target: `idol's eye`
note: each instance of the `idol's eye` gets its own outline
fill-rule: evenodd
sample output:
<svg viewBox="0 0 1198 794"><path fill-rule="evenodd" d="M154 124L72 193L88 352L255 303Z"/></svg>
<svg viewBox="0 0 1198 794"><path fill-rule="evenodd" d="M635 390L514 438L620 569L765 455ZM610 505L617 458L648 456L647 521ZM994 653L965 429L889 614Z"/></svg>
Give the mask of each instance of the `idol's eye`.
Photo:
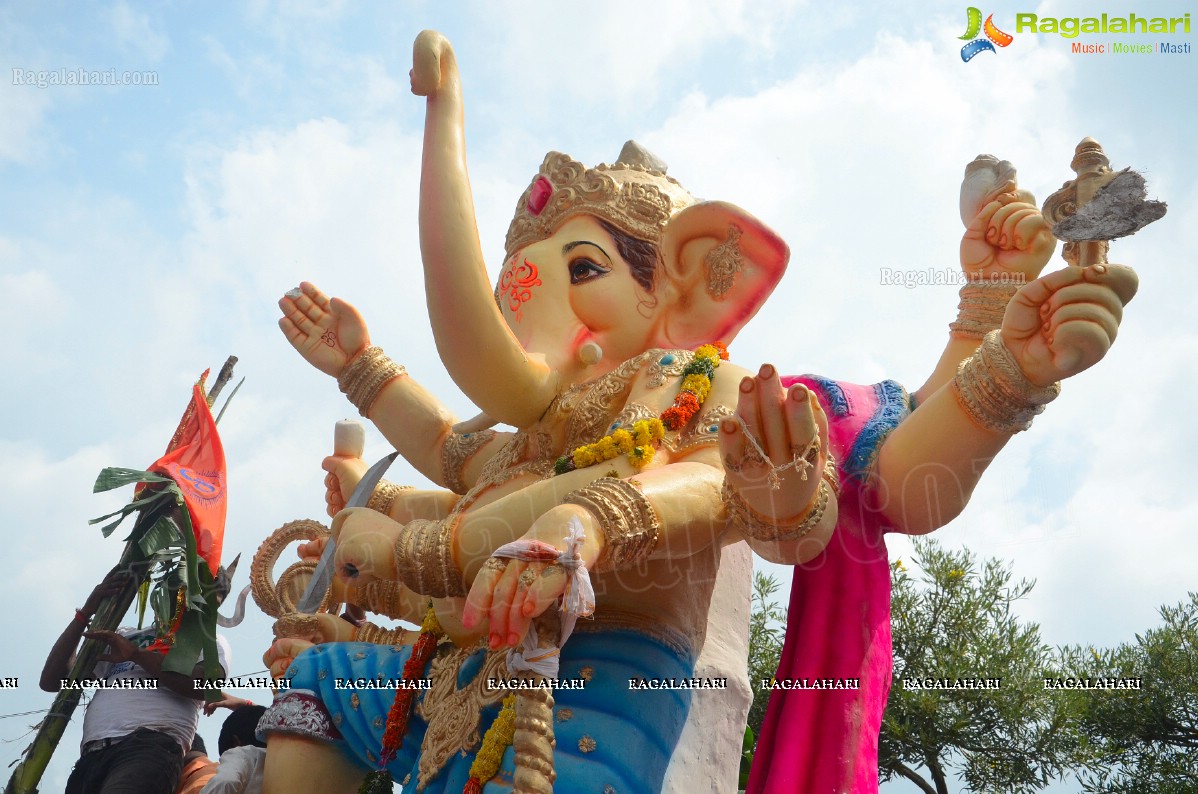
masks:
<svg viewBox="0 0 1198 794"><path fill-rule="evenodd" d="M569 268L571 284L577 284L604 276L610 272L610 268L604 266L587 257L579 257L570 261Z"/></svg>

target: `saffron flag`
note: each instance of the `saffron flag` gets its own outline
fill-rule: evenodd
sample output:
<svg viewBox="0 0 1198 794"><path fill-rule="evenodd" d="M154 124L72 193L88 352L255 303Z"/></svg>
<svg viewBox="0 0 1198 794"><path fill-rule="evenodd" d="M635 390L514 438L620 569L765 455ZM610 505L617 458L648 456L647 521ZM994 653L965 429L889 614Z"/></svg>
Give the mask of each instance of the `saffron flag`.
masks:
<svg viewBox="0 0 1198 794"><path fill-rule="evenodd" d="M210 573L216 574L220 561L227 507L226 494L226 467L225 456L214 418L204 395L202 380L193 387L192 399L165 454L148 469L168 476L177 484L184 497L194 532L198 557L208 564Z"/></svg>

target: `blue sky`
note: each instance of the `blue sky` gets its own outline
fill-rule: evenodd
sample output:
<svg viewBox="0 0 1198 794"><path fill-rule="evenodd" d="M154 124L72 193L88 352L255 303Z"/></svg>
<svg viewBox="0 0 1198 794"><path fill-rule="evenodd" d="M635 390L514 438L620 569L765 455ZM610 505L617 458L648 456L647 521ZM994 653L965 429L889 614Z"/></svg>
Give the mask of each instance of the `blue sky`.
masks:
<svg viewBox="0 0 1198 794"><path fill-rule="evenodd" d="M528 1L499 4L260 2L245 4L8 3L0 7L0 293L16 311L0 353L2 405L0 507L10 540L10 570L0 589L9 605L36 598L37 606L4 619L24 648L0 674L21 677L20 689L0 692L0 714L46 707L35 683L45 650L120 550L85 523L127 496L88 493L100 467L146 465L162 451L197 373L235 353L247 382L221 426L230 460L231 501L225 555L251 555L265 534L290 519L323 515L320 460L329 450L333 422L352 412L332 384L293 354L275 327L277 296L304 278L359 305L378 341L463 417L474 413L436 361L424 307L415 220L424 103L407 92L411 43L420 28L439 28L454 42L465 84L470 165L484 249L494 270L513 204L548 149L591 163L614 159L625 138L636 138L660 155L692 193L739 204L777 228L793 249L790 270L774 296L732 347L733 360L869 383L887 376L917 387L936 360L957 302L953 287L880 285L879 269L954 268L961 231L956 197L962 169L979 151L1000 155L1020 167L1021 184L1042 199L1068 177L1073 146L1087 134L1104 144L1115 166L1136 166L1170 207L1166 220L1113 247L1112 259L1138 268L1142 286L1107 361L1065 384L1063 396L993 465L964 516L936 534L943 543L1010 560L1017 575L1039 580L1020 614L1041 624L1048 642L1114 644L1156 623L1156 608L1194 589L1198 426L1187 403L1198 384L1198 337L1191 324L1198 229L1194 94L1198 55L1075 55L1060 36L1021 34L1010 47L961 63L964 5L865 4L660 2L550 3ZM1014 14L1182 16L1187 2L1094 5L1064 0L981 8L1012 34ZM77 69L153 72L157 85L30 87L14 71ZM233 634L236 673L259 671L270 624L259 615ZM72 726L47 779L51 791L64 783L79 735ZM0 739L17 739L29 718L0 720ZM0 754L6 764L25 744L12 740ZM219 723L211 719L201 731L214 741ZM421 482L400 464L396 479ZM367 457L385 452L375 435ZM891 556L909 553L898 537Z"/></svg>

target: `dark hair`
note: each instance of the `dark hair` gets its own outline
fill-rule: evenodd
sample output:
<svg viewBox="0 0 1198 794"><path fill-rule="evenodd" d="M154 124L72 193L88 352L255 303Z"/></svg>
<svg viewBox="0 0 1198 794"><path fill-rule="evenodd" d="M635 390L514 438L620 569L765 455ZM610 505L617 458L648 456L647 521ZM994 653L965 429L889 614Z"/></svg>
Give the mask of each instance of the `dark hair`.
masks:
<svg viewBox="0 0 1198 794"><path fill-rule="evenodd" d="M206 755L206 747L203 739L197 732L193 738L190 749L190 752Z"/></svg>
<svg viewBox="0 0 1198 794"><path fill-rule="evenodd" d="M266 710L266 706L256 705L244 705L233 709L223 724L218 741L219 752L222 754L233 747L251 745L265 748L265 743L257 738L256 729L259 721Z"/></svg>
<svg viewBox="0 0 1198 794"><path fill-rule="evenodd" d="M599 223L615 242L621 257L628 262L633 278L649 293L653 292L655 274L660 255L656 244L628 235L604 219L597 218Z"/></svg>

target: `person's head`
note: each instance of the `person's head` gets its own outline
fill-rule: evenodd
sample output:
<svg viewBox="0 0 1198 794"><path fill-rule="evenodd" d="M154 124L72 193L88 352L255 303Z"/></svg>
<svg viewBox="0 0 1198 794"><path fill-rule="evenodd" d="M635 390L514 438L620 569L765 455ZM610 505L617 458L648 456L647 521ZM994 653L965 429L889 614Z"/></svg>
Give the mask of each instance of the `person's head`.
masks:
<svg viewBox="0 0 1198 794"><path fill-rule="evenodd" d="M207 756L206 745L201 735L197 733L193 737L190 749L186 756L185 760L190 761L194 759Z"/></svg>
<svg viewBox="0 0 1198 794"><path fill-rule="evenodd" d="M265 747L265 743L258 739L256 735L257 725L267 708L259 705L244 705L233 709L223 724L218 741L218 747L221 754L234 747L251 745Z"/></svg>

